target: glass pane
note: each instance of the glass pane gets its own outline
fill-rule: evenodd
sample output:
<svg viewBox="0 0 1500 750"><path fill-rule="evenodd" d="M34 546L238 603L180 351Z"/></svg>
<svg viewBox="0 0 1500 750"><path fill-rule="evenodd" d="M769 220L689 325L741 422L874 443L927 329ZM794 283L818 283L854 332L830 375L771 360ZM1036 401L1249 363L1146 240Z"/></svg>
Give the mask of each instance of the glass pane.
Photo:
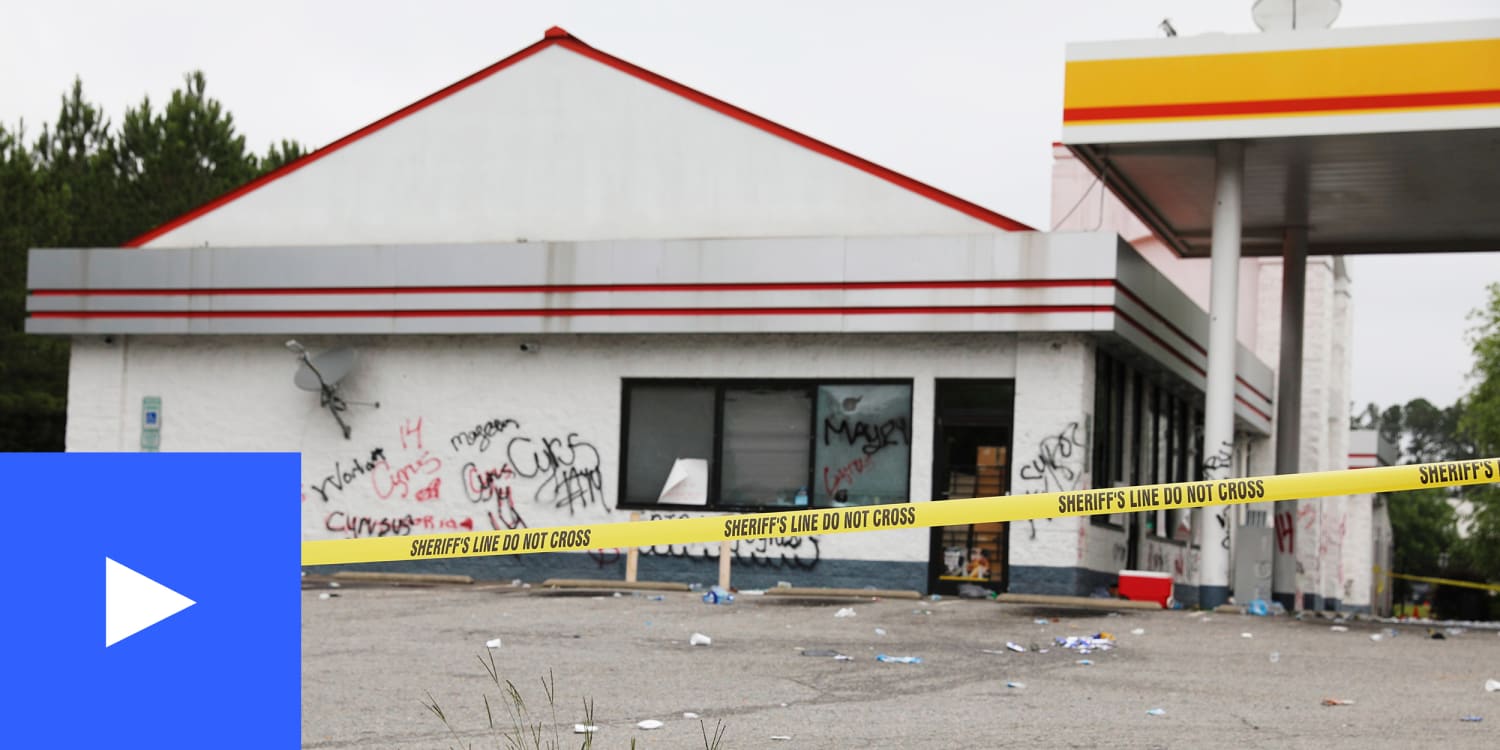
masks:
<svg viewBox="0 0 1500 750"><path fill-rule="evenodd" d="M810 457L812 398L808 389L727 389L724 396L723 455L720 504L733 506L787 506L806 505Z"/></svg>
<svg viewBox="0 0 1500 750"><path fill-rule="evenodd" d="M714 429L714 388L705 386L631 385L628 391L628 432L624 448L626 469L625 502L635 504L658 503L700 505L706 504L707 473L712 457Z"/></svg>
<svg viewBox="0 0 1500 750"><path fill-rule="evenodd" d="M859 385L823 385L818 390L814 504L821 506L860 505L907 501L909 487L911 385Z"/></svg>

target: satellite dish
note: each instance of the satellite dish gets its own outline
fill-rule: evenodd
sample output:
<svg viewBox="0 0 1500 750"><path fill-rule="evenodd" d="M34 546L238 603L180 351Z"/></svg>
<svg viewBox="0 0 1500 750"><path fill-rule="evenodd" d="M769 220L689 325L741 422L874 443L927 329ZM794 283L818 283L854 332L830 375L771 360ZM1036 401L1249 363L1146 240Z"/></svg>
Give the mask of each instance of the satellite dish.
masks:
<svg viewBox="0 0 1500 750"><path fill-rule="evenodd" d="M350 348L341 348L328 351L314 357L309 356L305 348L295 340L288 340L285 345L287 349L297 355L302 363L292 379L298 389L320 393L320 406L328 408L340 427L346 440L350 438L352 431L341 415L349 404L366 405L379 408L379 403L351 402L345 400L338 391L339 382L352 371L356 360L356 351Z"/></svg>
<svg viewBox="0 0 1500 750"><path fill-rule="evenodd" d="M1341 0L1256 0L1252 7L1252 17L1257 27L1263 31L1289 31L1303 29L1329 28L1337 18L1341 9Z"/></svg>
<svg viewBox="0 0 1500 750"><path fill-rule="evenodd" d="M350 348L340 348L331 350L305 360L294 375L294 385L303 390L313 392L321 392L325 384L334 387L351 372L356 361L356 351Z"/></svg>

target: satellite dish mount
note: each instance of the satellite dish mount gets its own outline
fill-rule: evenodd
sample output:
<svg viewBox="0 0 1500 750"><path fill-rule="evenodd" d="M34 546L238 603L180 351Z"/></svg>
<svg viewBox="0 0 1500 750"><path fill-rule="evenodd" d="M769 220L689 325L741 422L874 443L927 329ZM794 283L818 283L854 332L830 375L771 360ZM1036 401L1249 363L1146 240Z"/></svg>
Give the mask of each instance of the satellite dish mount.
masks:
<svg viewBox="0 0 1500 750"><path fill-rule="evenodd" d="M305 348L295 340L290 340L285 343L286 348L298 356L301 366L294 376L294 383L299 389L320 393L320 406L328 409L339 425L345 438L350 439L352 430L341 415L351 404L379 408L379 402L346 401L339 393L339 383L352 371L356 357L355 351L347 347L327 351L315 357L310 357Z"/></svg>

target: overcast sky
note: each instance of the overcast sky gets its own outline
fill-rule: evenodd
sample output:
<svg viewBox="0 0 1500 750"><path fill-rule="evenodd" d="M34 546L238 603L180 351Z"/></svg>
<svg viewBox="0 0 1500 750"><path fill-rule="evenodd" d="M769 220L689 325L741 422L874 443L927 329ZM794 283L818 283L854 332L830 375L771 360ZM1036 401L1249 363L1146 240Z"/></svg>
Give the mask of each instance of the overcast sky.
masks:
<svg viewBox="0 0 1500 750"><path fill-rule="evenodd" d="M526 46L557 24L597 48L1035 226L1046 227L1050 216L1050 143L1060 137L1064 49L1066 42L1155 37L1161 20L1169 17L1180 34L1254 33L1249 0L1072 0L904 2L661 2L351 1L223 3L177 0L133 0L127 3L55 1L10 4L0 25L0 121L11 127L23 119L31 133L55 118L60 97L75 76L114 120L145 95L161 103L189 70L205 71L209 94L223 102L256 152L282 137L319 147ZM1468 389L1467 312L1483 303L1483 285L1500 279L1500 253L1448 256L1355 258L1350 261L1355 309L1353 400L1387 405L1421 396L1446 406ZM1345 0L1336 28L1500 17L1498 0Z"/></svg>

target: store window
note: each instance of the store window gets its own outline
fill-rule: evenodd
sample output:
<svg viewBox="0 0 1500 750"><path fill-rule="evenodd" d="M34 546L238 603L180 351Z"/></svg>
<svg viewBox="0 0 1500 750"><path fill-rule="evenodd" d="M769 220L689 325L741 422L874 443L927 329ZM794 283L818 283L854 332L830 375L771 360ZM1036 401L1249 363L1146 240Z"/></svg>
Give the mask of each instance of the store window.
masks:
<svg viewBox="0 0 1500 750"><path fill-rule="evenodd" d="M911 382L707 381L627 380L624 384L621 501L623 507L687 507L721 510L756 510L807 507L843 507L907 501L910 478Z"/></svg>

